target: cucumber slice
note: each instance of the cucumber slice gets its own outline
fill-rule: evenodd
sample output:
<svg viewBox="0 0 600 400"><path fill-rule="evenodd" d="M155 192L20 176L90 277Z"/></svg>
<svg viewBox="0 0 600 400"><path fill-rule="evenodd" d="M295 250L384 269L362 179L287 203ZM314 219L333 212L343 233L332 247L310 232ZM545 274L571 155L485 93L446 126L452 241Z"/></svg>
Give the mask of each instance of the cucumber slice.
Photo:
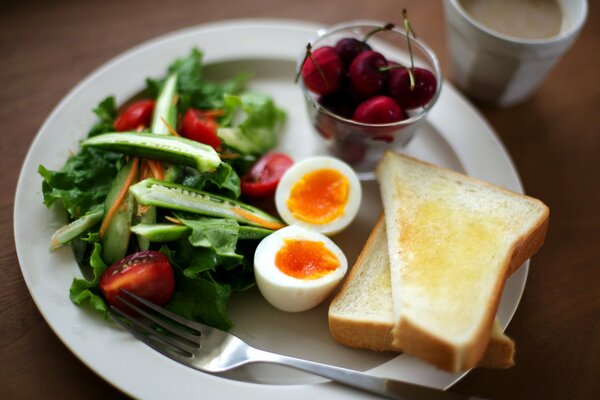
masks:
<svg viewBox="0 0 600 400"><path fill-rule="evenodd" d="M192 229L184 225L166 223L146 224L141 223L131 227L132 232L147 239L152 242L162 243L177 240L188 237Z"/></svg>
<svg viewBox="0 0 600 400"><path fill-rule="evenodd" d="M188 226L168 223L146 224L142 223L131 227L131 231L138 235L143 237L152 242L163 243L182 239L188 237L192 230ZM259 240L267 236L273 232L272 230L268 229L250 226L239 226L238 237L239 240Z"/></svg>
<svg viewBox="0 0 600 400"><path fill-rule="evenodd" d="M167 124L172 127L176 127L177 121L176 93L178 74L172 74L167 79L163 85L160 92L157 97L152 118L150 129L152 133L166 135L170 135L169 129ZM151 206L140 218L140 223L145 224L156 224L156 209ZM142 235L137 235L138 244L141 250L147 250L150 244L150 240ZM165 179L168 181L173 181L179 167L172 165L167 166L167 175Z"/></svg>
<svg viewBox="0 0 600 400"><path fill-rule="evenodd" d="M108 264L112 264L124 257L128 248L130 236L130 228L134 212L135 204L133 196L128 192L112 218L109 225L102 238L103 260ZM105 210L109 210L117 198L124 184L126 184L127 178L133 166L133 160L130 160L127 164L123 165L117 174L105 201Z"/></svg>
<svg viewBox="0 0 600 400"><path fill-rule="evenodd" d="M167 79L163 85L160 92L157 97L151 123L150 129L152 133L166 135L171 135L168 128L161 119L161 116L171 127L176 128L177 122L177 109L175 106L175 102L177 83L177 74L172 74Z"/></svg>
<svg viewBox="0 0 600 400"><path fill-rule="evenodd" d="M87 231L101 221L104 214L103 209L98 211L92 212L85 215L58 229L52 236L50 250L53 250L68 243L82 234Z"/></svg>
<svg viewBox="0 0 600 400"><path fill-rule="evenodd" d="M233 219L241 223L271 229L279 229L285 225L280 220L259 209L241 202L190 188L185 186L152 179L148 179L131 186L129 190L140 204L188 212L196 214Z"/></svg>
<svg viewBox="0 0 600 400"><path fill-rule="evenodd" d="M125 132L121 133L107 133L92 137L82 142L83 147L92 147L152 159L156 159L195 167L201 172L212 172L220 165L221 161L217 152L210 146L191 140L180 137L143 133Z"/></svg>

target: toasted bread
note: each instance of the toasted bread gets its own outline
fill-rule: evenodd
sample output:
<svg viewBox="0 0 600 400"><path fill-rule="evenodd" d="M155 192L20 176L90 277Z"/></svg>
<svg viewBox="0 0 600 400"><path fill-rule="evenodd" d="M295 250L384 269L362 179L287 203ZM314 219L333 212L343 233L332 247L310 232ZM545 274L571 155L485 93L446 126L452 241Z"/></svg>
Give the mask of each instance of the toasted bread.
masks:
<svg viewBox="0 0 600 400"><path fill-rule="evenodd" d="M392 330L394 323L392 304L392 292L390 276L390 269L384 221L382 216L373 229L363 249L342 287L330 304L328 316L330 330L333 337L338 343L351 347L380 351L389 351L398 352L402 349L393 344ZM514 342L504 334L496 320L488 347L478 366L493 368L506 368L514 365Z"/></svg>
<svg viewBox="0 0 600 400"><path fill-rule="evenodd" d="M456 371L469 369L477 365L487 348L494 318L505 282L509 274L541 247L547 230L549 209L540 201L470 177L392 152L386 152L376 169L376 175L380 186L385 216L390 266L394 322L393 345L442 369Z"/></svg>

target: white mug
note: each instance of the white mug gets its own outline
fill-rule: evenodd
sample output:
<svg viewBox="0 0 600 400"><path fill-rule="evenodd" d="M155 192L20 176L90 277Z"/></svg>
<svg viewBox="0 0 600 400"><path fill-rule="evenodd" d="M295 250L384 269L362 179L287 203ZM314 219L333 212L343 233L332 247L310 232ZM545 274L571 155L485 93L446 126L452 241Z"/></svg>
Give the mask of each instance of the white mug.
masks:
<svg viewBox="0 0 600 400"><path fill-rule="evenodd" d="M451 57L454 83L466 94L475 100L500 106L508 106L524 101L536 90L552 68L574 42L585 22L588 7L586 0L558 0L562 15L562 24L559 33L555 36L543 39L523 39L498 33L482 24L467 13L458 0L445 0L444 5L448 46Z"/></svg>

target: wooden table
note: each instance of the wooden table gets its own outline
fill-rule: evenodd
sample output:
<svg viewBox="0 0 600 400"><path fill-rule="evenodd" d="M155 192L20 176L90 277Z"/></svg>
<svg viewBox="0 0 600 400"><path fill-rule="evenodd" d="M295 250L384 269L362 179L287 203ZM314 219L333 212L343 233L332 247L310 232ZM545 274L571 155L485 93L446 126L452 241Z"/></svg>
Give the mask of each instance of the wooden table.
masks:
<svg viewBox="0 0 600 400"><path fill-rule="evenodd" d="M0 209L0 259L2 275L0 282L0 397L8 399L69 398L105 399L124 396L85 366L61 343L41 317L32 300L21 275L14 246L12 222L13 201L19 170L29 145L46 117L61 98L78 82L101 64L132 46L161 34L188 26L225 19L266 17L310 20L325 24L358 18L400 21L401 6L408 6L417 33L438 53L445 72L449 69L441 1L393 2L382 0L311 0L297 1L257 0L250 2L223 0L184 1L151 1L142 2L126 1L117 2L37 1L5 3L0 11L1 36L0 101L1 140ZM524 296L507 332L517 343L516 367L506 370L475 370L451 390L461 393L499 399L526 398L536 399L551 398L591 399L600 397L600 211L600 48L600 6L591 3L590 15L580 38L532 99L521 105L505 109L479 107L508 149L513 158L527 192L547 203L551 210L551 222L546 244L534 258Z"/></svg>

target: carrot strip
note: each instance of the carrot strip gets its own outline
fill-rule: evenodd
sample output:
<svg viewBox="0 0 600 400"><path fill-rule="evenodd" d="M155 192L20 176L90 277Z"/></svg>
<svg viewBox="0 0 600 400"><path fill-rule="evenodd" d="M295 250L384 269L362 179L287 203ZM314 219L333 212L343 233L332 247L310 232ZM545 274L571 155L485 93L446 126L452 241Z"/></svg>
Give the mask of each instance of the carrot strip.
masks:
<svg viewBox="0 0 600 400"><path fill-rule="evenodd" d="M219 157L222 159L236 159L240 157L240 155L235 153L219 153Z"/></svg>
<svg viewBox="0 0 600 400"><path fill-rule="evenodd" d="M165 174L163 164L158 161L154 160L146 160L148 161L148 165L152 173L153 177L159 180L164 180L164 176Z"/></svg>
<svg viewBox="0 0 600 400"><path fill-rule="evenodd" d="M222 109L213 109L209 110L200 110L200 112L203 116L215 118L213 117L220 117L224 115L225 113L226 112Z"/></svg>
<svg viewBox="0 0 600 400"><path fill-rule="evenodd" d="M286 225L280 223L268 221L256 216L253 214L244 210L239 207L234 207L232 210L237 214L245 218L250 221L260 225L265 228L275 230L282 229Z"/></svg>
<svg viewBox="0 0 600 400"><path fill-rule="evenodd" d="M169 221L179 225L183 225L183 223L178 219L173 217L167 216L165 216L165 220L166 219Z"/></svg>
<svg viewBox="0 0 600 400"><path fill-rule="evenodd" d="M179 137L180 136L172 126L161 116L160 118L163 123L167 128L171 134L171 135Z"/></svg>
<svg viewBox="0 0 600 400"><path fill-rule="evenodd" d="M134 157L132 167L115 201L108 210L99 230L99 236L103 237L106 232L115 214L126 195L129 188L135 179L138 169L139 159Z"/></svg>

